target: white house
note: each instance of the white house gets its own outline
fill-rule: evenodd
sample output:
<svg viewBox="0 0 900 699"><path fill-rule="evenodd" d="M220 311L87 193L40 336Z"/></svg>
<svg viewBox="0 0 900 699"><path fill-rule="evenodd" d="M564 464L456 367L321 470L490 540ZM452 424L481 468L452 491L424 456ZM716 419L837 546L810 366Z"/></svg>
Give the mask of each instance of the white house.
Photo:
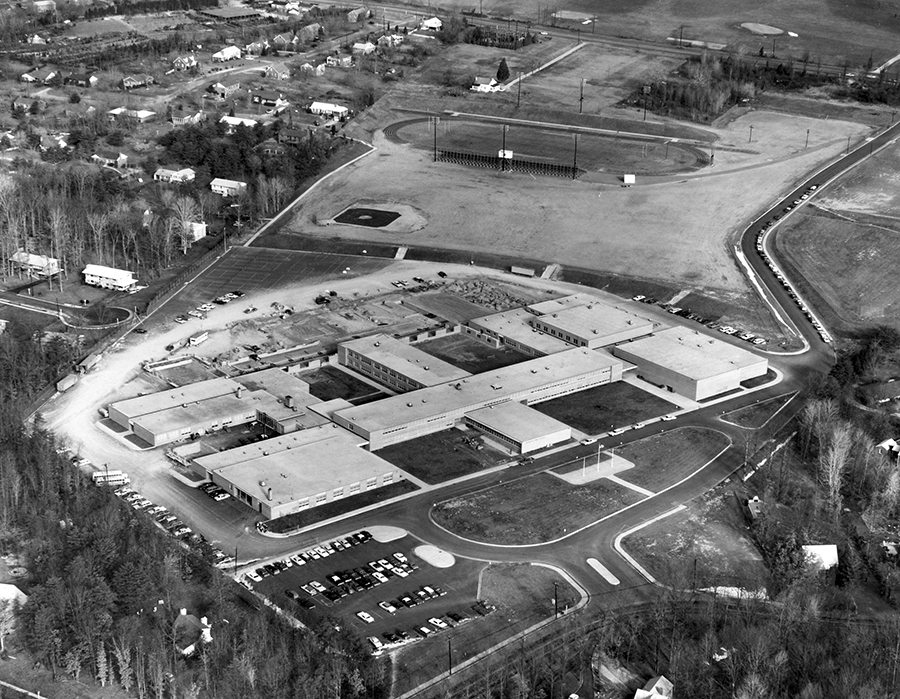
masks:
<svg viewBox="0 0 900 699"><path fill-rule="evenodd" d="M183 168L176 170L164 168L158 168L154 174L154 180L169 183L183 183L193 181L196 175L195 171L190 168Z"/></svg>
<svg viewBox="0 0 900 699"><path fill-rule="evenodd" d="M403 35L399 34L385 34L377 39L377 43L379 46L394 47L399 46L403 43L404 39Z"/></svg>
<svg viewBox="0 0 900 699"><path fill-rule="evenodd" d="M99 265L88 264L83 271L86 284L103 288L112 289L120 291L127 291L132 289L136 286L137 281L133 276L132 272Z"/></svg>
<svg viewBox="0 0 900 699"><path fill-rule="evenodd" d="M470 90L478 92L493 92L498 91L498 84L495 78L486 78L476 77L474 83L470 88Z"/></svg>
<svg viewBox="0 0 900 699"><path fill-rule="evenodd" d="M100 149L90 157L97 164L103 166L118 168L120 169L126 167L128 159L127 154L115 151L104 150Z"/></svg>
<svg viewBox="0 0 900 699"><path fill-rule="evenodd" d="M151 110L135 109L124 107L119 107L107 111L110 121L114 121L118 118L122 116L135 119L141 123L145 123L154 119L157 113Z"/></svg>
<svg viewBox="0 0 900 699"><path fill-rule="evenodd" d="M350 56L333 55L326 58L326 65L330 67L339 67L344 68L351 67L353 63L353 58Z"/></svg>
<svg viewBox="0 0 900 699"><path fill-rule="evenodd" d="M187 657L193 655L201 645L211 643L212 639L211 632L211 626L206 616L198 618L192 614L188 614L186 609L182 608L179 615L174 624L173 628L175 640L175 644L182 656Z"/></svg>
<svg viewBox="0 0 900 699"><path fill-rule="evenodd" d="M274 63L266 67L263 72L264 77L280 80L286 80L290 78L290 71L284 63Z"/></svg>
<svg viewBox="0 0 900 699"><path fill-rule="evenodd" d="M335 118L341 118L346 117L349 113L349 109L346 107L330 103L318 102L313 102L309 108L309 112L313 114Z"/></svg>
<svg viewBox="0 0 900 699"><path fill-rule="evenodd" d="M9 258L10 262L32 275L40 277L49 277L58 274L60 271L58 259L42 255L38 255L22 251L18 251Z"/></svg>
<svg viewBox="0 0 900 699"><path fill-rule="evenodd" d="M234 133L238 126L242 125L249 128L253 128L259 123L255 120L250 118L234 117L225 115L220 118L220 123L226 124L226 130L229 134Z"/></svg>
<svg viewBox="0 0 900 699"><path fill-rule="evenodd" d="M241 51L239 47L231 45L233 46L227 46L212 55L212 62L224 62L232 60L236 60L241 58Z"/></svg>
<svg viewBox="0 0 900 699"><path fill-rule="evenodd" d="M247 184L241 181L237 181L220 178L215 178L210 183L210 188L213 192L221 195L227 197L235 196L247 189Z"/></svg>
<svg viewBox="0 0 900 699"><path fill-rule="evenodd" d="M426 30L438 31L442 29L443 24L441 20L436 17L432 17L432 18L424 20L421 23L420 28Z"/></svg>
<svg viewBox="0 0 900 699"><path fill-rule="evenodd" d="M634 699L649 699L672 698L674 687L673 683L664 676L660 675L649 680L644 687L636 690Z"/></svg>
<svg viewBox="0 0 900 699"><path fill-rule="evenodd" d="M355 42L352 46L352 53L355 55L368 55L374 53L376 49L376 45L371 42L368 41L364 42Z"/></svg>

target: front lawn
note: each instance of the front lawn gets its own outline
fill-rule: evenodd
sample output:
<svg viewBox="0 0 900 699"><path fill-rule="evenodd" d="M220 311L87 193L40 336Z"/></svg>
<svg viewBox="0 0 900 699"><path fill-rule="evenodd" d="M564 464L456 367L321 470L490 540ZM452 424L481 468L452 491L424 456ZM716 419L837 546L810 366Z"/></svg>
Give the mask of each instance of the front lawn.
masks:
<svg viewBox="0 0 900 699"><path fill-rule="evenodd" d="M468 538L489 543L518 545L539 543L555 539L645 498L639 493L603 479L579 486L573 486L550 474L542 473L486 489L466 496L437 503L433 511L435 521L455 534Z"/></svg>

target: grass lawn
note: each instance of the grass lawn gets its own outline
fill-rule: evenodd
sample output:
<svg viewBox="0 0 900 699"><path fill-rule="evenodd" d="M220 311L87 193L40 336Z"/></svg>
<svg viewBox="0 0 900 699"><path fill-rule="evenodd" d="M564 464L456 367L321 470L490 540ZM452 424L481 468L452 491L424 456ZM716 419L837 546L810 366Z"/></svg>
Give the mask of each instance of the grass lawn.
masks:
<svg viewBox="0 0 900 699"><path fill-rule="evenodd" d="M364 398L372 400L372 396L382 397L383 395L378 389L335 367L328 365L306 372L301 372L297 376L310 383L310 394L324 401L341 398L354 402Z"/></svg>
<svg viewBox="0 0 900 699"><path fill-rule="evenodd" d="M723 417L727 421L747 429L758 429L764 425L797 394L789 393L726 413Z"/></svg>
<svg viewBox="0 0 900 699"><path fill-rule="evenodd" d="M378 451L378 456L390 462L412 475L430 484L440 483L457 478L495 466L509 459L507 455L489 446L478 433L451 429L386 447ZM472 446L469 440L483 447L479 450Z"/></svg>
<svg viewBox="0 0 900 699"><path fill-rule="evenodd" d="M484 568L480 598L496 606L498 610L485 617L476 617L451 630L411 645L399 651L395 657L398 667L403 669L398 673L394 692L395 696L446 670L449 646L454 665L461 663L514 634L554 614L554 582L558 583L559 610L570 607L579 599L576 591L552 569L528 564L493 564Z"/></svg>
<svg viewBox="0 0 900 699"><path fill-rule="evenodd" d="M662 583L690 589L696 580L697 588L717 586L739 586L749 590L766 586L767 569L755 545L746 532L746 523L732 490L716 490L689 504L687 510L666 518L625 539L623 547L652 573Z"/></svg>
<svg viewBox="0 0 900 699"><path fill-rule="evenodd" d="M627 445L618 449L617 454L636 464L633 468L616 474L619 478L652 491L657 492L681 480L705 464L731 443L723 433L704 428L686 427L652 436Z"/></svg>
<svg viewBox="0 0 900 699"><path fill-rule="evenodd" d="M437 504L433 511L435 521L452 532L470 539L498 544L531 544L549 541L595 521L643 498L639 493L603 480L575 487L549 474L542 473L483 490L464 497L451 499Z"/></svg>
<svg viewBox="0 0 900 699"><path fill-rule="evenodd" d="M604 385L538 404L531 407L572 427L588 434L597 434L618 427L628 425L665 414L674 410L679 406L644 391L622 381Z"/></svg>
<svg viewBox="0 0 900 699"><path fill-rule="evenodd" d="M306 527L318 522L352 512L356 510L400 495L418 490L418 486L407 480L402 480L398 482L335 501L316 507L269 521L267 525L270 531L278 533L283 533Z"/></svg>
<svg viewBox="0 0 900 699"><path fill-rule="evenodd" d="M494 370L527 360L528 356L510 348L504 347L495 349L483 343L460 334L453 334L418 344L417 348L473 374Z"/></svg>

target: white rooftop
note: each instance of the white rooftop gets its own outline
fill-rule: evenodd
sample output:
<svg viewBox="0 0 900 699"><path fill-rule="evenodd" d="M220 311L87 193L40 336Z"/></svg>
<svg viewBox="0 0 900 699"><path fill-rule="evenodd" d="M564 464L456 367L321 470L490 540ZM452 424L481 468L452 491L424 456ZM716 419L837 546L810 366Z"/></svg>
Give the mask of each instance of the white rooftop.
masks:
<svg viewBox="0 0 900 699"><path fill-rule="evenodd" d="M683 327L672 327L650 336L622 344L613 349L614 355L621 351L627 353L630 358L639 359L663 366L691 379L700 380L719 375L726 371L753 366L760 363L767 363L766 359L746 350L698 331Z"/></svg>
<svg viewBox="0 0 900 699"><path fill-rule="evenodd" d="M559 381L564 381L584 374L622 365L622 360L613 357L605 352L583 348L573 348L566 351L522 362L495 370L474 375L461 380L422 389L336 412L342 419L358 424L370 433L398 425L423 420L455 410L476 409L495 399L498 404L506 397Z"/></svg>
<svg viewBox="0 0 900 699"><path fill-rule="evenodd" d="M115 402L110 406L127 417L131 418L156 412L185 404L208 400L212 398L236 392L241 385L229 378L218 378L186 385L178 388Z"/></svg>
<svg viewBox="0 0 900 699"><path fill-rule="evenodd" d="M470 373L396 338L383 334L370 336L342 343L343 346L425 386L431 386L470 377Z"/></svg>
<svg viewBox="0 0 900 699"><path fill-rule="evenodd" d="M557 433L564 430L571 431L569 426L526 405L512 400L498 405L484 408L467 413L466 417L470 418L498 432L519 443L538 437Z"/></svg>
<svg viewBox="0 0 900 699"><path fill-rule="evenodd" d="M368 478L399 470L394 466L359 446L359 438L343 428L328 424L256 443L256 454L252 455L244 448L232 450L197 459L197 463L231 483L244 492L261 500L268 500L273 506L287 503L338 487L366 481ZM268 498L269 487L272 492Z"/></svg>
<svg viewBox="0 0 900 699"><path fill-rule="evenodd" d="M645 317L638 316L626 310L618 308L597 299L593 299L588 303L573 305L540 315L540 321L562 333L589 341L619 334L626 332L634 335L649 334L653 328L653 321Z"/></svg>
<svg viewBox="0 0 900 699"><path fill-rule="evenodd" d="M121 281L129 281L133 279L133 272L94 264L87 264L83 271L83 274Z"/></svg>
<svg viewBox="0 0 900 699"><path fill-rule="evenodd" d="M487 329L499 336L508 338L545 354L551 354L570 349L571 345L560 339L539 331L531 325L531 321L535 318L535 314L524 308L519 308L497 313L469 320L469 326Z"/></svg>

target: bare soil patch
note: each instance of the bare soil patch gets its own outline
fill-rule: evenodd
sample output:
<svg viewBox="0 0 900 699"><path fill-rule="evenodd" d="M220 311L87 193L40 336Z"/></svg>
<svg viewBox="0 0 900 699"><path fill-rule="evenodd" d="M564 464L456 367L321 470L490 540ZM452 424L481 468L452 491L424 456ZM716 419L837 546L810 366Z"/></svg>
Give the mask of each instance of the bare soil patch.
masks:
<svg viewBox="0 0 900 699"><path fill-rule="evenodd" d="M634 467L619 474L619 478L657 493L658 492L680 481L706 464L730 444L730 440L722 433L705 428L688 427L679 428L634 442L617 449L616 453L634 463Z"/></svg>
<svg viewBox="0 0 900 699"><path fill-rule="evenodd" d="M746 429L757 429L763 426L791 400L795 397L797 393L789 393L742 408L724 414L723 419Z"/></svg>
<svg viewBox="0 0 900 699"><path fill-rule="evenodd" d="M597 481L580 486L572 486L551 474L541 473L483 490L464 497L439 502L432 511L435 521L457 535L484 542L515 545L540 543L560 537L644 498L641 494L605 480Z"/></svg>

